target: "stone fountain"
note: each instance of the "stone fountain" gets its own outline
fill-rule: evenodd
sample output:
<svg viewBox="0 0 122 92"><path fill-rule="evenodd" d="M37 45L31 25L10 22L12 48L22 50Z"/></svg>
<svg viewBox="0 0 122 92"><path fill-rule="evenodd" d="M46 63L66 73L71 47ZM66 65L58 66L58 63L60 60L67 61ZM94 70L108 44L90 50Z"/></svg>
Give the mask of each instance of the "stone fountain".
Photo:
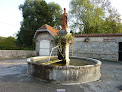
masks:
<svg viewBox="0 0 122 92"><path fill-rule="evenodd" d="M28 67L27 73L32 77L39 79L48 81L52 81L62 83L84 83L99 80L101 76L100 70L101 62L101 61L94 59L90 58L76 57L69 57L69 48L70 40L66 41L67 40L57 39L57 41L61 40L60 41L60 44L57 44L58 50L58 56L44 56L32 57L27 59ZM68 19L68 13L67 15L66 10L64 7L64 12L61 19L62 24L62 28L58 33L58 37L56 38L69 37L71 35L69 31L68 33L67 27ZM49 62L47 61L50 60Z"/></svg>

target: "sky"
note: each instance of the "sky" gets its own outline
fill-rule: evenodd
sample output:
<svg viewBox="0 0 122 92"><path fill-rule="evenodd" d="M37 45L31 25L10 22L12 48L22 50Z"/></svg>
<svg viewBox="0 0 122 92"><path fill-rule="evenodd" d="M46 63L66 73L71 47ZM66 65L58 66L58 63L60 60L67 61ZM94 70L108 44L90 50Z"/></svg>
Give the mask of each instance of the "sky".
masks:
<svg viewBox="0 0 122 92"><path fill-rule="evenodd" d="M20 22L21 22L23 18L22 17L22 12L18 9L20 8L18 8L20 4L23 4L25 0L0 0L0 36L7 37L11 36L15 37L20 28ZM61 9L66 8L68 13L69 7L70 0L45 0L47 3L52 2L58 3L58 4L63 8ZM122 17L122 7L121 3L122 5L122 0L111 0L111 5L118 10L118 11L121 15L121 19Z"/></svg>

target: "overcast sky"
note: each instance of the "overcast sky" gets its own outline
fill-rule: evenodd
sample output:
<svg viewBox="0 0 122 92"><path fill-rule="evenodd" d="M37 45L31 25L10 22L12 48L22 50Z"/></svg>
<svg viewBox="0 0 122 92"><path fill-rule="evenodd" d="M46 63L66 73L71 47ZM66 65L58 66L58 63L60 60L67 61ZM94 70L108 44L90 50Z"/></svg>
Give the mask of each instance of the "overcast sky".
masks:
<svg viewBox="0 0 122 92"><path fill-rule="evenodd" d="M22 13L18 8L19 5L24 3L25 0L0 0L0 36L6 37L11 36L15 36L15 34L19 31L20 25L21 20L22 22ZM71 0L45 0L47 3L52 2L58 3L62 8L62 9L64 8L68 9L67 10L68 13L69 5L69 1ZM122 5L122 0L111 0L111 3L113 7L117 9L120 14L122 15L122 7L121 3Z"/></svg>

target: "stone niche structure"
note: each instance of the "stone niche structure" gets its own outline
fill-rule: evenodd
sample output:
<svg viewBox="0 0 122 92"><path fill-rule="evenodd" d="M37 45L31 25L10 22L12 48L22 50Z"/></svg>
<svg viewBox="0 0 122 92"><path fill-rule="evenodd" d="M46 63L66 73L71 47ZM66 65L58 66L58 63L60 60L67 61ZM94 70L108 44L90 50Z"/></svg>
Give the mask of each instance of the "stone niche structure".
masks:
<svg viewBox="0 0 122 92"><path fill-rule="evenodd" d="M115 34L87 34L89 35L85 34L80 34L74 35L73 51L72 54L74 56L78 56L82 57L93 58L102 60L117 61L122 61L122 33L119 33ZM71 48L70 50L70 56L71 54Z"/></svg>
<svg viewBox="0 0 122 92"><path fill-rule="evenodd" d="M55 36L59 35L56 33L60 31L59 30L50 26L46 24L42 26L37 30L36 31L36 32L34 36L36 44L36 51L37 55L42 56L49 56L50 52L53 47L55 47L54 41L53 41L55 37ZM53 55L57 55L57 50L55 49L52 54Z"/></svg>

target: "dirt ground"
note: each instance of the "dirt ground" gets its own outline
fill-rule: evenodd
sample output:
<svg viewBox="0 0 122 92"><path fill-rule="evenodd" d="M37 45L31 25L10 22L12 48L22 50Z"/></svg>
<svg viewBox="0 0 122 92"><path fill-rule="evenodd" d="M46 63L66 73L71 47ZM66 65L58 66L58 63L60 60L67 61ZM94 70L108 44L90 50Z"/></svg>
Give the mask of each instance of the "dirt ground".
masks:
<svg viewBox="0 0 122 92"><path fill-rule="evenodd" d="M86 83L83 83L75 85L61 84L56 84L48 82L40 81L27 76L26 72L27 70L27 66L26 59L17 59L15 60L0 60L0 92L120 92L121 89L122 91L122 63L118 63L105 61L102 61L101 69L101 73L102 75L100 80L98 81Z"/></svg>

